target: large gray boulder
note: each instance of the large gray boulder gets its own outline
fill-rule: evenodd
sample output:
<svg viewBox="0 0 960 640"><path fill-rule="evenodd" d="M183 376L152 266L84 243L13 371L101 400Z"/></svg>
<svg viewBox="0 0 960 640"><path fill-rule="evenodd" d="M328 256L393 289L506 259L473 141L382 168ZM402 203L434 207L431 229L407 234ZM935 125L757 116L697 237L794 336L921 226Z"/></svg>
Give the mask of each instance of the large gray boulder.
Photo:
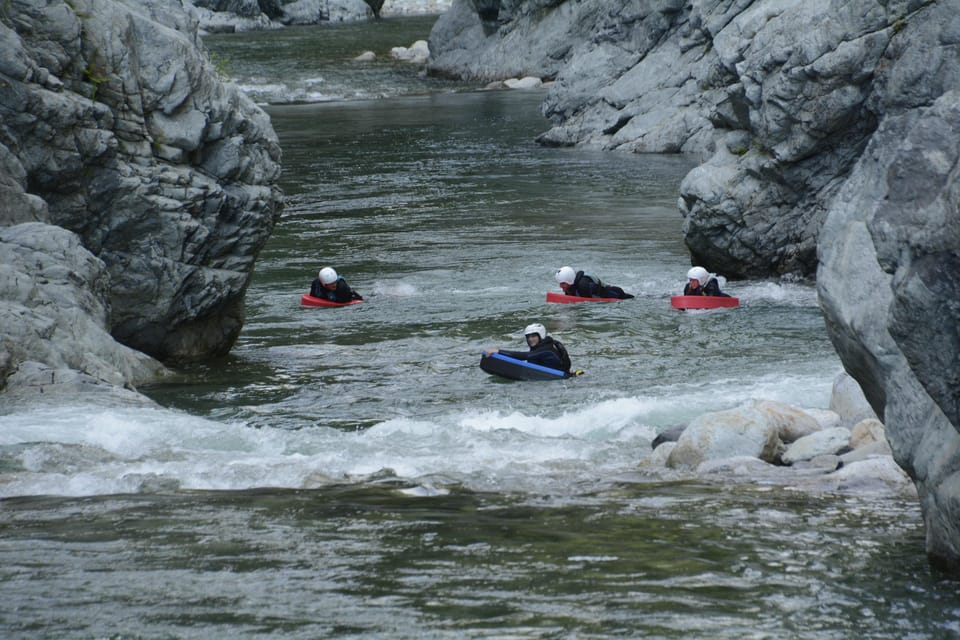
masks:
<svg viewBox="0 0 960 640"><path fill-rule="evenodd" d="M589 39L600 21L611 13L596 2L581 3L552 0L537 0L505 2L498 0L453 0L449 10L442 15L432 29L429 41L431 56L428 73L485 82L525 76L553 78L569 63L576 48Z"/></svg>
<svg viewBox="0 0 960 640"><path fill-rule="evenodd" d="M159 362L112 339L109 333L109 312L108 291L110 278L105 265L82 246L77 235L60 227L37 222L29 222L0 229L0 328L0 389L13 377L18 386L27 389L35 397L47 389L73 381L83 381L91 385L102 384L109 387L130 387L157 380L167 372Z"/></svg>
<svg viewBox="0 0 960 640"><path fill-rule="evenodd" d="M279 145L267 115L235 87L223 83L206 56L194 21L175 0L76 0L70 3L9 0L0 13L0 181L0 227L38 221L76 234L80 248L53 251L53 256L87 252L104 270L95 277L66 278L62 285L77 287L76 297L85 298L94 282L102 305L81 308L120 343L166 362L198 360L228 352L243 324L244 298L256 258L282 209ZM0 324L8 371L25 359L37 358L54 366L76 362L64 354L11 352L11 326ZM8 250L12 268L22 280L42 284L49 279L37 261L22 252ZM125 365L117 366L128 384L143 378ZM4 304L20 304L19 292L7 289ZM49 305L71 306L70 298L51 297Z"/></svg>
<svg viewBox="0 0 960 640"><path fill-rule="evenodd" d="M709 413L696 417L681 434L667 461L670 468L693 469L710 460L722 460L747 456L771 463L777 461L784 446L779 437L778 422L769 412L755 406L744 406L728 410Z"/></svg>

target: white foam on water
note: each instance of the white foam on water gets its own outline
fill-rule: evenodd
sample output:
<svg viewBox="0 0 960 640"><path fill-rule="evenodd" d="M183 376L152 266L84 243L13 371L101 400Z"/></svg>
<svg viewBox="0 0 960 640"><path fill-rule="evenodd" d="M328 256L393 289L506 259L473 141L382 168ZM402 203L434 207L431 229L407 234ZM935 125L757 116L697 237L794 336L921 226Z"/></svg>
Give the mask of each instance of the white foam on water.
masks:
<svg viewBox="0 0 960 640"><path fill-rule="evenodd" d="M321 91L318 86L322 84L322 80L317 80L301 84L293 85L265 81L259 82L255 80L237 84L238 88L260 105L300 103L317 103L328 102L345 99L345 96L333 94L328 91Z"/></svg>
<svg viewBox="0 0 960 640"><path fill-rule="evenodd" d="M510 475L535 477L556 468L580 469L592 476L618 470L626 461L610 451L623 450L625 441L635 448L630 460L646 455L656 430L639 422L650 409L647 401L630 398L606 401L553 418L478 409L427 420L400 418L388 420L362 431L343 431L331 428L280 429L256 428L241 423L216 421L161 408L106 408L86 405L0 416L0 458L6 471L0 477L0 496L45 495L87 495L174 490L234 490L268 486L298 488L329 482L359 481L386 470L402 480L441 475L462 482L474 475L509 470Z"/></svg>
<svg viewBox="0 0 960 640"><path fill-rule="evenodd" d="M691 404L691 398L704 394L702 385L678 385L652 390L651 395L605 399L551 417L521 410L465 409L425 419L402 417L386 420L364 430L345 431L328 427L292 429L255 427L241 422L222 422L163 408L78 406L34 410L0 417L0 497L34 495L77 496L179 490L238 490L262 487L309 488L335 482L366 482L372 475L383 474L416 484L427 477L443 477L462 485L488 487L494 477L497 490L517 490L551 477L551 482L568 485L634 471L659 430L709 411L728 409L756 399L779 400L802 408L825 407L829 401L829 384L819 378L794 375L765 378L748 383L734 379L710 382L710 394Z"/></svg>
<svg viewBox="0 0 960 640"><path fill-rule="evenodd" d="M734 282L727 286L722 286L723 290L739 297L742 305L762 302L797 307L817 307L817 301L816 289L813 285L787 282L758 281L756 282Z"/></svg>
<svg viewBox="0 0 960 640"><path fill-rule="evenodd" d="M373 284L372 292L377 295L402 298L415 297L419 295L419 291L416 286L407 282L397 281L378 281Z"/></svg>

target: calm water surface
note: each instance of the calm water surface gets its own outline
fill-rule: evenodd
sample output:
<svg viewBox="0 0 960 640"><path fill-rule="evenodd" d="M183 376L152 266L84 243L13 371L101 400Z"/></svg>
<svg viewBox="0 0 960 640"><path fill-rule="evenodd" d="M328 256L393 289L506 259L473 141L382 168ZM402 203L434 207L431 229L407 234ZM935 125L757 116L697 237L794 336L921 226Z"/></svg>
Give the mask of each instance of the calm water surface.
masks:
<svg viewBox="0 0 960 640"><path fill-rule="evenodd" d="M0 636L12 638L851 638L960 638L959 586L930 571L923 554L923 529L916 501L888 496L814 495L762 478L722 478L707 483L642 468L651 440L664 428L759 398L824 409L839 363L826 336L811 284L730 281L743 306L735 310L683 314L668 307L689 266L675 201L690 160L539 148L531 140L548 126L538 114L539 92L484 92L420 77L417 69L384 59L365 68L350 59L367 48L382 52L427 36L432 19L407 17L378 23L209 38L207 44L251 93L266 102L283 147L288 209L257 264L243 335L228 360L184 371L176 383L148 389L155 408L80 401L74 406L21 408L0 414ZM513 383L489 377L476 367L483 347L521 348L523 326L539 320L566 344L584 377L557 383ZM547 305L553 272L564 263L589 270L638 296L616 304ZM367 298L363 304L341 309L303 309L298 302L318 268L330 264Z"/></svg>

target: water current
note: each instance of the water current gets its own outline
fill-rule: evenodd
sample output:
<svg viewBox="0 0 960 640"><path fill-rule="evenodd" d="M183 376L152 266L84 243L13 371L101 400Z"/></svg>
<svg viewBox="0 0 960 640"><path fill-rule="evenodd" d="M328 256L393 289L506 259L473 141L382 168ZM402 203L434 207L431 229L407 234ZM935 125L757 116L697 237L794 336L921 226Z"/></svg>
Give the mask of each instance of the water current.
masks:
<svg viewBox="0 0 960 640"><path fill-rule="evenodd" d="M705 413L761 398L825 409L840 364L828 340L810 282L725 282L742 303L740 309L682 313L669 308L689 266L676 205L678 187L692 159L538 147L532 139L548 126L538 111L543 91L493 91L422 77L419 68L388 59L388 50L427 37L433 18L420 16L369 23L218 36L206 39L215 61L268 110L282 143L287 210L257 264L242 335L228 359L179 372L177 381L144 390L157 404L147 407L80 399L73 405L20 407L0 414L0 631L4 638L849 638L932 639L960 637L959 586L930 570L923 552L923 528L916 500L882 495L814 494L764 479L691 479L641 467L657 432ZM523 348L522 327L536 320L566 344L583 376L562 382L522 383L493 379L476 366L485 347ZM635 293L636 299L611 304L553 305L544 302L556 269L567 263ZM321 266L333 265L366 300L338 310L302 308L298 298ZM372 64L351 60L367 48L379 54Z"/></svg>

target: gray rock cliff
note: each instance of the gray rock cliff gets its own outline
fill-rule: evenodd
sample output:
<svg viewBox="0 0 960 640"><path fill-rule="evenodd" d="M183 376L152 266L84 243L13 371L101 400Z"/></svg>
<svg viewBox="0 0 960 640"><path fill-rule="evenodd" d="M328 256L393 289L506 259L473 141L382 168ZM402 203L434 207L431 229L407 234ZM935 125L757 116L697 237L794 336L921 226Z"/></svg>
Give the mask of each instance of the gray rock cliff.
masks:
<svg viewBox="0 0 960 640"><path fill-rule="evenodd" d="M299 25L366 20L375 16L372 5L383 0L184 0L184 6L194 15L205 32L233 32L280 28L289 25Z"/></svg>
<svg viewBox="0 0 960 640"><path fill-rule="evenodd" d="M960 193L957 189L960 158L960 94L949 91L928 106L886 117L829 210L820 242L819 294L831 337L848 371L859 380L866 396L885 420L897 462L915 479L923 502L929 553L946 564L960 567L960 387Z"/></svg>
<svg viewBox="0 0 960 640"><path fill-rule="evenodd" d="M26 362L87 372L97 380L133 385L163 371L159 363L202 359L228 352L243 324L244 298L256 258L283 207L278 186L280 147L267 115L235 87L224 83L211 65L198 38L196 23L175 0L75 0L71 2L12 0L0 8L0 208L0 251L5 257L0 282L4 313L37 318L47 328L41 342L26 341L4 317L0 338L0 387ZM78 343L85 356L69 356L67 343Z"/></svg>
<svg viewBox="0 0 960 640"><path fill-rule="evenodd" d="M828 330L846 369L858 380L877 415L885 420L896 459L918 486L927 528L927 551L936 562L960 571L960 232L960 0L818 0L800 3L783 0L630 1L458 0L432 30L430 71L436 74L490 80L528 74L557 79L542 105L553 126L538 139L547 145L584 145L617 151L694 153L703 161L684 180L677 200L692 261L730 277L815 276Z"/></svg>

